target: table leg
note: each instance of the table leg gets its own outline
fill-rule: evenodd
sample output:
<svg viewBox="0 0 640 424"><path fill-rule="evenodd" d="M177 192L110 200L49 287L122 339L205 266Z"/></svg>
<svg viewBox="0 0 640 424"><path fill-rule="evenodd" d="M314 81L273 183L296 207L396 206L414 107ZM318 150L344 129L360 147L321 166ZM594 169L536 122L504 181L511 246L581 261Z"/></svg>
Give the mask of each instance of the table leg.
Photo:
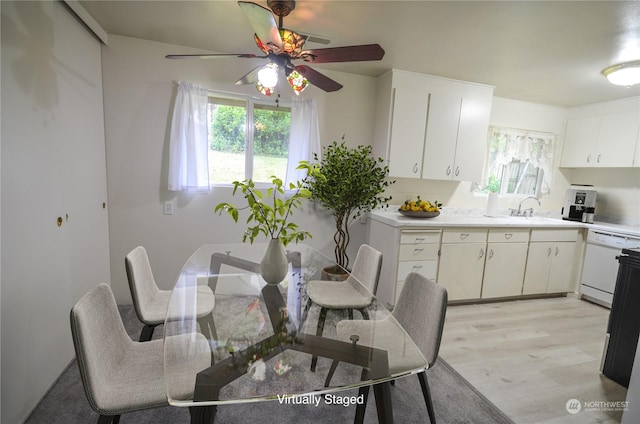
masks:
<svg viewBox="0 0 640 424"><path fill-rule="evenodd" d="M376 404L378 419L379 424L392 424L393 420L392 405L390 389L390 383L388 381L381 383L374 385L374 392Z"/></svg>
<svg viewBox="0 0 640 424"><path fill-rule="evenodd" d="M213 424L217 410L217 406L213 405L214 406L199 406L189 407L189 410L191 418L190 423L193 424Z"/></svg>
<svg viewBox="0 0 640 424"><path fill-rule="evenodd" d="M366 408L368 397L369 390L369 386L363 386L359 388L358 396L363 395L363 404L358 404L356 408L356 412L354 420L354 424L364 424L364 419Z"/></svg>

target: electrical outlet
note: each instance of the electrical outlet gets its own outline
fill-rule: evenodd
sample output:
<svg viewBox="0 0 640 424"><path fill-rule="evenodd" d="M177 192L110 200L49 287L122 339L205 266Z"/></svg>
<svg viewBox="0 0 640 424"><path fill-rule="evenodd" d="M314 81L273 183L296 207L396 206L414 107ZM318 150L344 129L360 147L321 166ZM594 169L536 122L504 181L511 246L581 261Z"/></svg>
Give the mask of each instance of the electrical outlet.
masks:
<svg viewBox="0 0 640 424"><path fill-rule="evenodd" d="M174 211L173 202L171 201L165 201L164 204L164 215L173 215Z"/></svg>

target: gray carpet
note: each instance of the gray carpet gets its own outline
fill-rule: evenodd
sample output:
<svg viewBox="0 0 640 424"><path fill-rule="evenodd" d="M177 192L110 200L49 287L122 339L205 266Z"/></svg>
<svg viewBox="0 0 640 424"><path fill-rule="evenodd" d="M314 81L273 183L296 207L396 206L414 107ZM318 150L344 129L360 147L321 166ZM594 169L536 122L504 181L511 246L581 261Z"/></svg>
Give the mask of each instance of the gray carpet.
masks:
<svg viewBox="0 0 640 424"><path fill-rule="evenodd" d="M437 420L439 424L460 423L489 424L514 423L509 419L443 360L439 359L434 367L427 372ZM351 423L355 414L355 406L328 405L321 402L319 407L304 405L282 405L275 401L235 405L219 405L215 422L221 424L254 422L261 417L271 417L270 421L295 424L318 423ZM26 424L59 424L96 423L98 415L88 405L82 386L77 364L73 361L31 414ZM391 390L395 423L427 423L429 419L417 376L410 376L397 380ZM189 423L189 413L187 408L167 407L127 414L121 417L120 423L153 424ZM132 338L137 339L142 327L130 306L119 307L126 327ZM365 418L365 423L377 423L375 400L371 391ZM340 392L340 396L357 395L357 390ZM163 336L161 327L156 330L155 338ZM324 372L321 367L328 366L319 362L318 372Z"/></svg>

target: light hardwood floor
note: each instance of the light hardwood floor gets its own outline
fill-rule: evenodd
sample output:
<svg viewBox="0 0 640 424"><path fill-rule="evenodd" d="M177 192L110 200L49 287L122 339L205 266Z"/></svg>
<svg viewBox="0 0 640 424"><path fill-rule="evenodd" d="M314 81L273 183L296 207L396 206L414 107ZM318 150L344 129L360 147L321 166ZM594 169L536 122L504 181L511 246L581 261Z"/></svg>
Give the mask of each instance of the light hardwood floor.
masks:
<svg viewBox="0 0 640 424"><path fill-rule="evenodd" d="M576 414L568 414L565 404L571 399L578 399L581 403L595 401L625 401L626 389L600 374L599 370L609 313L608 309L571 297L566 297L452 306L448 307L440 355L483 394L518 424L543 423L612 423L621 421L622 411L607 411L602 408L584 409Z"/></svg>

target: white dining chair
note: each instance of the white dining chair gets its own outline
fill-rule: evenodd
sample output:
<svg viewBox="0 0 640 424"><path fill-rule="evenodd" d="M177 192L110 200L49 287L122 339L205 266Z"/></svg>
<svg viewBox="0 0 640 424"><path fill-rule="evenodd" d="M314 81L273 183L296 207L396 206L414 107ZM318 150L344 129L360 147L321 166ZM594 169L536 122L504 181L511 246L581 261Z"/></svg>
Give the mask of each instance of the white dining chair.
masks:
<svg viewBox="0 0 640 424"><path fill-rule="evenodd" d="M315 335L322 336L327 314L329 310L347 310L349 318L353 319L353 310L359 310L365 320L369 318L367 308L371 303L376 292L382 263L382 253L367 244L362 244L359 248L353 267L346 281L336 281L314 280L308 282L306 289L308 299L303 316L306 317L310 308L314 303L321 307ZM311 371L315 371L318 356L312 355Z"/></svg>
<svg viewBox="0 0 640 424"><path fill-rule="evenodd" d="M448 299L446 289L420 274L412 272L406 278L398 300L393 310L392 314L411 338L426 360L430 368L434 365L437 359L442 337ZM406 341L404 335L398 333L396 324L388 318L379 321L345 320L339 322L336 328L338 340L353 343L352 336L357 336L357 344L376 348L388 351L389 371L391 375L407 366L424 364L424 359L410 354L411 350L405 349ZM418 376L431 424L436 422L426 371L421 371ZM333 360L325 385L329 385L332 376L339 362ZM357 413L364 415L365 402ZM360 391L367 395L368 387Z"/></svg>
<svg viewBox="0 0 640 424"><path fill-rule="evenodd" d="M207 340L201 333L194 333L172 336L171 341L173 345L179 344L189 346L190 357L180 359L180 366L167 367L181 371L164 376L164 340L154 340L142 343L133 341L126 332L110 287L103 283L94 288L80 299L71 310L70 317L71 331L78 365L86 397L92 409L99 414L98 424L118 424L121 414L168 405L166 378L175 395L189 399L194 389L194 375L211 365L211 351Z"/></svg>
<svg viewBox="0 0 640 424"><path fill-rule="evenodd" d="M154 278L147 253L144 247L138 246L125 256L125 267L135 312L139 320L144 324L139 341L146 341L151 340L155 327L164 323L166 318L171 321L172 317L166 315L172 291L159 289ZM200 284L197 288L197 297L196 314L204 335L213 340L216 338L212 312L215 305L215 297L212 290L207 286Z"/></svg>

